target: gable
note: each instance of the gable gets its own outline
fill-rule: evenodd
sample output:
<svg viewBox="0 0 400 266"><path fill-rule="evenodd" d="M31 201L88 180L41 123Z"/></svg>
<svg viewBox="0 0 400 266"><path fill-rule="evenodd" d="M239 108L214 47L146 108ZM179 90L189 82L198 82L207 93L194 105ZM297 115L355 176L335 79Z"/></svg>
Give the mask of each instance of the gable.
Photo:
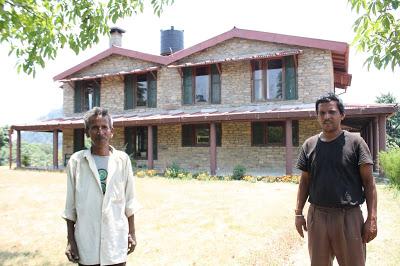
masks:
<svg viewBox="0 0 400 266"><path fill-rule="evenodd" d="M123 71L129 72L136 69L143 69L156 66L158 65L155 63L120 55L112 55L100 60L85 68L79 71L74 73L74 74L68 77L73 78L81 78L87 76L91 76L109 74L117 74Z"/></svg>

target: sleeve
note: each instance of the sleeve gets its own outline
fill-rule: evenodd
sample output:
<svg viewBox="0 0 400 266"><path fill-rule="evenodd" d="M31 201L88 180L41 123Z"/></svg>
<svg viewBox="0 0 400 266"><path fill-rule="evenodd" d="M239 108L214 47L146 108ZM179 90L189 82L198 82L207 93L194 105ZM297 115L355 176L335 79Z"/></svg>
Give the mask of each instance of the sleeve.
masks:
<svg viewBox="0 0 400 266"><path fill-rule="evenodd" d="M368 147L368 146L364 140L365 139L360 138L360 140L358 144L358 165L367 164L374 164L373 161L370 151Z"/></svg>
<svg viewBox="0 0 400 266"><path fill-rule="evenodd" d="M125 173L127 174L127 181L125 194L126 198L125 213L126 217L129 217L136 213L136 212L142 208L140 204L136 199L135 191L134 178L131 162L129 157L126 155Z"/></svg>
<svg viewBox="0 0 400 266"><path fill-rule="evenodd" d="M298 160L296 166L296 168L303 171L308 172L308 167L307 169L308 161L307 155L305 149L306 144L303 144L300 150Z"/></svg>
<svg viewBox="0 0 400 266"><path fill-rule="evenodd" d="M77 217L76 213L75 200L75 192L76 168L76 164L75 160L70 159L67 166L66 170L67 176L67 191L66 195L65 208L63 213L62 216L64 219L67 219L75 222Z"/></svg>

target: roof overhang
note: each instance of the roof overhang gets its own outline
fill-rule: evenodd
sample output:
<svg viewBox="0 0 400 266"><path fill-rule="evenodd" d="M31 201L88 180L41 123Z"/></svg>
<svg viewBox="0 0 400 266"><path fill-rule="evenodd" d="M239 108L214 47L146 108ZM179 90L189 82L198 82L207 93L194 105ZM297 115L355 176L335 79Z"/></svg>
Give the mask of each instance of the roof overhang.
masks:
<svg viewBox="0 0 400 266"><path fill-rule="evenodd" d="M199 123L204 123L228 121L246 121L269 120L300 119L315 119L315 104L298 104L289 106L251 106L232 108L209 109L189 110L178 110L159 112L118 115L113 117L114 127L138 126L170 124ZM68 118L66 119L57 119L29 124L21 125L13 125L10 129L28 131L50 131L66 129L84 128L83 118ZM346 118L367 117L373 117L379 115L392 115L397 109L396 105L386 104L351 105L345 104Z"/></svg>

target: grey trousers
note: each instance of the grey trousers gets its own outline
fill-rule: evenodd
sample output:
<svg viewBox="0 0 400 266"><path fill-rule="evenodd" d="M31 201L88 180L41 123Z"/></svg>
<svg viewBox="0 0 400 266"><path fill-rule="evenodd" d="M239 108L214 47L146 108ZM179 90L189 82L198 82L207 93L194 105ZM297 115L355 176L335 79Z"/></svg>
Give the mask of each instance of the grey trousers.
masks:
<svg viewBox="0 0 400 266"><path fill-rule="evenodd" d="M365 265L366 253L366 246L362 240L362 230L364 222L360 207L346 208L330 208L322 207L311 204L309 208L307 217L308 243L309 253L312 266L319 266L332 265L334 257L336 257L338 264L342 266L361 266Z"/></svg>

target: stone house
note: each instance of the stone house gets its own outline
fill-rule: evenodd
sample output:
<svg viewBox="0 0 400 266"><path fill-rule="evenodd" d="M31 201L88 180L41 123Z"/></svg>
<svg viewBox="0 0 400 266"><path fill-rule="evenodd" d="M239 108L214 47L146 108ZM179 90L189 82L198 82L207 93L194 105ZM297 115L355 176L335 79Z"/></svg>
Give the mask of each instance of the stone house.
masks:
<svg viewBox="0 0 400 266"><path fill-rule="evenodd" d="M349 48L347 43L254 31L235 28L191 47L183 49L183 31L171 30L162 31L161 55L153 55L121 48L121 39L124 31L115 27L111 31L110 48L99 54L55 76L53 80L62 82L64 117L27 125L13 125L11 131L17 130L17 166L20 166L20 130L54 132L54 167L65 163L73 152L84 148L85 143L82 114L95 105L107 108L113 116L115 132L112 144L119 149L125 149L138 164L162 170L176 161L182 168L195 172L205 171L215 174L231 173L235 165L244 165L250 174L274 173L279 174L292 174L300 145L310 136L320 131L315 118L314 103L317 97L327 92L345 92L351 81L351 76L348 72ZM395 111L392 105L346 105L346 118L343 123L348 130L360 133L369 145L376 163L378 151L385 148L385 119ZM62 132L63 140L62 151L64 162L58 162L57 155L58 132Z"/></svg>

